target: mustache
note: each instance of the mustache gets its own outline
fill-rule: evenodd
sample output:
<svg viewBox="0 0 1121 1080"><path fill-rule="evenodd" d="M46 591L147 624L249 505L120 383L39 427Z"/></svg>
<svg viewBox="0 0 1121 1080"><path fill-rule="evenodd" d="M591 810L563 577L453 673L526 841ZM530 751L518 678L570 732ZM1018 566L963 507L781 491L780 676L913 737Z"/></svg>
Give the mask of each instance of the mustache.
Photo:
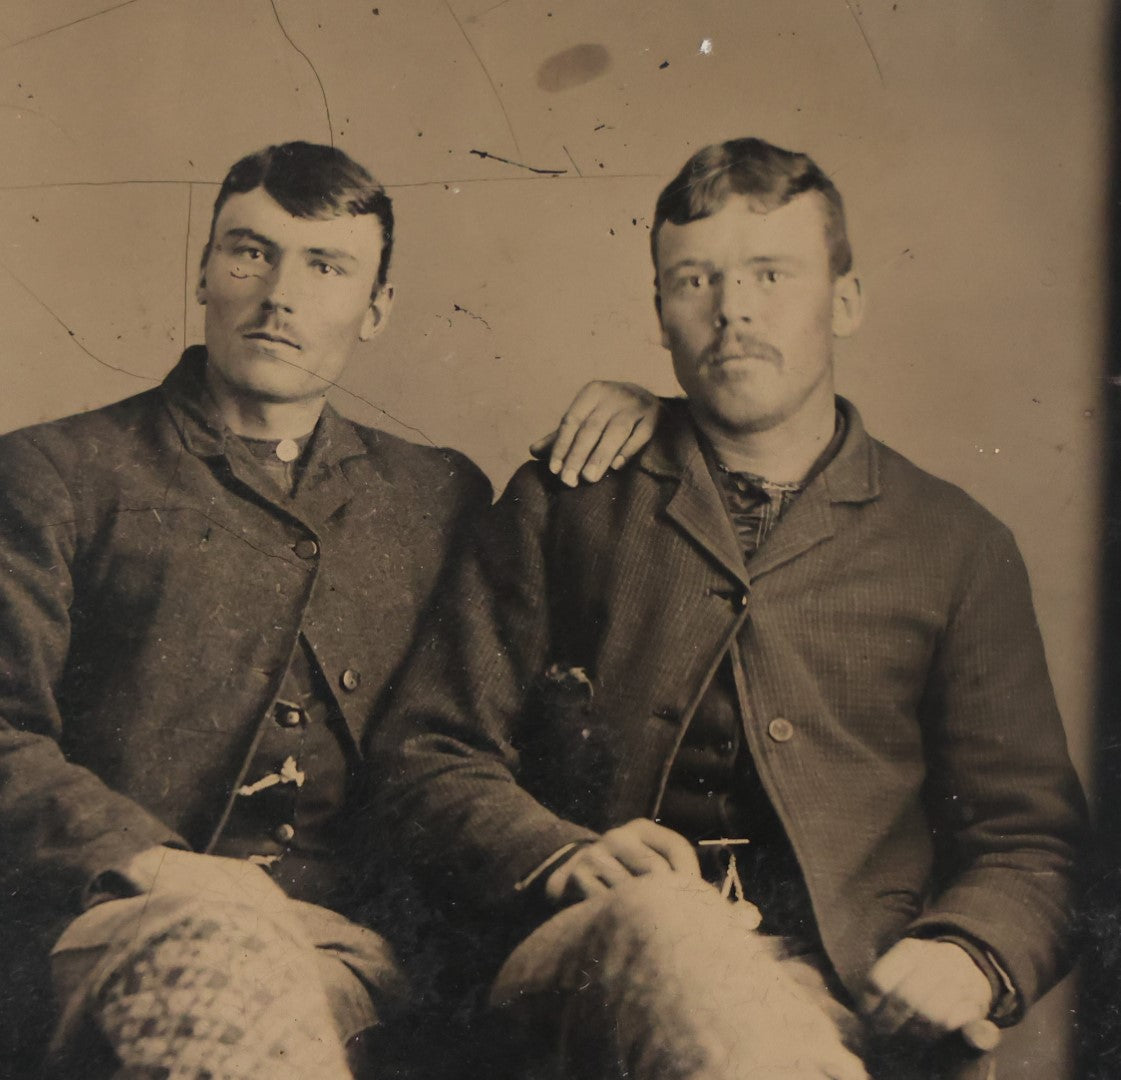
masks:
<svg viewBox="0 0 1121 1080"><path fill-rule="evenodd" d="M706 361L717 365L729 360L748 358L760 359L780 365L784 359L780 350L768 342L752 334L740 331L736 333L724 333L718 339L706 352Z"/></svg>
<svg viewBox="0 0 1121 1080"><path fill-rule="evenodd" d="M274 322L267 319L261 320L254 320L238 328L239 333L244 337L256 340L264 340L288 345L298 349L302 349L300 338L287 324Z"/></svg>

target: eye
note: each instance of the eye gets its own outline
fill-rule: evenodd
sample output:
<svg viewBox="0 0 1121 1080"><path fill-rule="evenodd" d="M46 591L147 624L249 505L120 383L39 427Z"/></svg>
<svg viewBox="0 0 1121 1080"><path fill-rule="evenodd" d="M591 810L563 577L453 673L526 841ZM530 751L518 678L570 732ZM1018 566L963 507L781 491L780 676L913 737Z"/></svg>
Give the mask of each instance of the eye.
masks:
<svg viewBox="0 0 1121 1080"><path fill-rule="evenodd" d="M772 286L789 277L784 271L774 268L764 268L759 271L757 276L760 283L765 286Z"/></svg>
<svg viewBox="0 0 1121 1080"><path fill-rule="evenodd" d="M678 293L698 293L709 288L719 280L719 274L715 272L707 273L700 273L684 274L675 280L674 287Z"/></svg>
<svg viewBox="0 0 1121 1080"><path fill-rule="evenodd" d="M314 260L311 264L317 273L322 276L340 276L343 272L339 267L321 260Z"/></svg>
<svg viewBox="0 0 1121 1080"><path fill-rule="evenodd" d="M263 261L266 256L264 251L260 247L249 244L238 245L234 250L235 254L240 258L250 262L254 262Z"/></svg>

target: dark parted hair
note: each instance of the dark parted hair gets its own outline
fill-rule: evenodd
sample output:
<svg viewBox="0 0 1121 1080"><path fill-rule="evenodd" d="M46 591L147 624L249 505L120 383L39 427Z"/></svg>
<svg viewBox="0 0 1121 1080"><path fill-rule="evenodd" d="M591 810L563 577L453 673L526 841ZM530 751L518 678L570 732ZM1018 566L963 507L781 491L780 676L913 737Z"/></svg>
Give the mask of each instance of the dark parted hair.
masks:
<svg viewBox="0 0 1121 1080"><path fill-rule="evenodd" d="M780 148L758 138L746 137L707 146L693 155L674 179L663 189L657 201L651 237L652 254L657 268L657 235L665 222L682 225L717 213L731 195L747 195L762 213L776 209L804 192L817 191L823 196L826 215L826 235L831 273L835 279L850 272L853 263L841 195L821 168L807 155Z"/></svg>
<svg viewBox="0 0 1121 1080"><path fill-rule="evenodd" d="M231 195L247 193L260 187L291 215L304 218L328 218L346 213L354 216L373 213L379 219L382 233L382 247L375 290L386 282L392 253L394 221L391 201L384 188L370 173L341 150L331 146L296 141L267 147L238 161L228 171L214 203L209 236L202 260L205 264L214 240L214 229L221 209Z"/></svg>

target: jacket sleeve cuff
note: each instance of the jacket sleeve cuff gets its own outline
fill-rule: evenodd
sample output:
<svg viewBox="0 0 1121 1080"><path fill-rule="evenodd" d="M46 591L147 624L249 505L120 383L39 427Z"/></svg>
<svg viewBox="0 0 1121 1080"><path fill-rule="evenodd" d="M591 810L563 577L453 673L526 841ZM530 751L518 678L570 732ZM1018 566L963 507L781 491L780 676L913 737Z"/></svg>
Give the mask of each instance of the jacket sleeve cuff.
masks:
<svg viewBox="0 0 1121 1080"><path fill-rule="evenodd" d="M571 842L564 845L551 854L514 885L514 892L525 894L540 892L552 871L557 869L571 858L578 849L593 841L589 839L584 839Z"/></svg>
<svg viewBox="0 0 1121 1080"><path fill-rule="evenodd" d="M952 932L915 935L916 936L954 944L966 952L989 981L991 992L991 1004L988 1018L999 1024L1012 1024L1022 1015L1023 1009L1020 997L1009 975L992 950L971 938Z"/></svg>
<svg viewBox="0 0 1121 1080"><path fill-rule="evenodd" d="M82 910L86 911L106 901L141 895L150 892L161 867L163 854L169 848L185 848L185 845L165 843L152 846L131 856L128 860L109 867L96 874L87 885L82 896Z"/></svg>

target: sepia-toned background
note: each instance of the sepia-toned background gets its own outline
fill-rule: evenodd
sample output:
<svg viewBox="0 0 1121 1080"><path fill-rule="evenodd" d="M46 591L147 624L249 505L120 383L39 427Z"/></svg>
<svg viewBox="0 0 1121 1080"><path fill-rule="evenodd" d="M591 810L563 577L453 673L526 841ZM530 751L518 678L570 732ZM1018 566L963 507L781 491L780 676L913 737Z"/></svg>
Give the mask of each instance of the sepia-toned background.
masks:
<svg viewBox="0 0 1121 1080"><path fill-rule="evenodd" d="M357 420L467 451L501 485L583 382L596 376L640 381L664 393L675 390L654 319L647 234L657 191L696 147L747 133L811 153L843 190L869 308L864 330L839 353L839 386L860 405L869 429L926 468L963 486L1012 526L1024 551L1076 764L1087 778L1091 760L1104 300L1103 270L1107 108L1104 0L276 0L0 0L0 431L101 404L153 385L202 329L192 288L218 182L232 160L267 143L296 138L336 142L388 185L398 210L397 303L389 329L362 351L334 397ZM1001 1080L1058 1080L1067 1075L1074 998L1068 984L1039 1007L1001 1049Z"/></svg>

